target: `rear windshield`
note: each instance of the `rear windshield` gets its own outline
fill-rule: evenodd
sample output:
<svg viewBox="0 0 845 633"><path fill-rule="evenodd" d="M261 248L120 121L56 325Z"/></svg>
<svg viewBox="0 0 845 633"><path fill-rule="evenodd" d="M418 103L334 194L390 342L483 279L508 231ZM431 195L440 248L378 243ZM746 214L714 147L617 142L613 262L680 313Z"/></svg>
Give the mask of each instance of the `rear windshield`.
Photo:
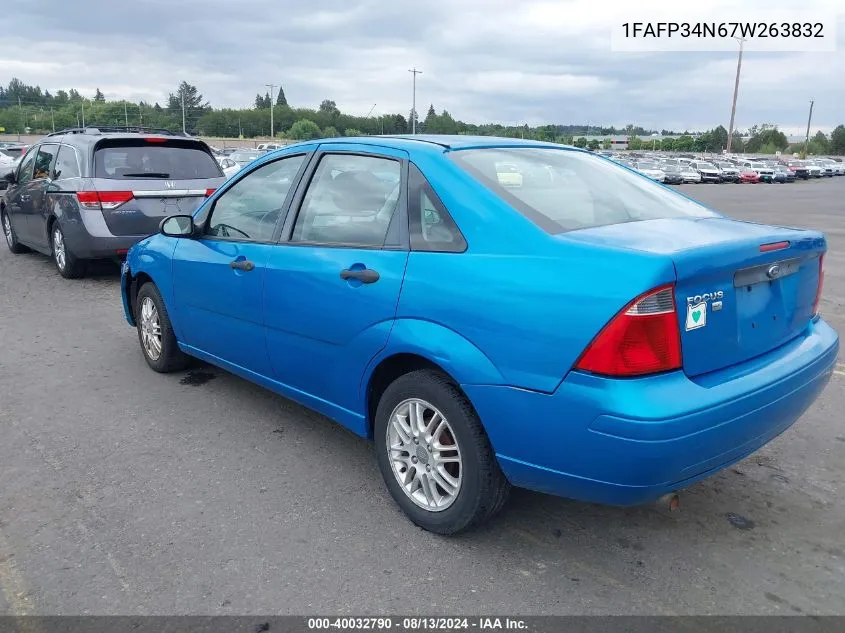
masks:
<svg viewBox="0 0 845 633"><path fill-rule="evenodd" d="M548 148L487 148L456 151L449 154L456 163L543 229L551 233L635 221L675 217L718 217L717 213L643 176L589 153Z"/></svg>
<svg viewBox="0 0 845 633"><path fill-rule="evenodd" d="M94 154L94 176L98 178L126 180L134 180L148 178L156 178L174 180L206 179L223 177L220 167L213 157L202 145L188 141L149 142L144 139L122 139L101 142Z"/></svg>

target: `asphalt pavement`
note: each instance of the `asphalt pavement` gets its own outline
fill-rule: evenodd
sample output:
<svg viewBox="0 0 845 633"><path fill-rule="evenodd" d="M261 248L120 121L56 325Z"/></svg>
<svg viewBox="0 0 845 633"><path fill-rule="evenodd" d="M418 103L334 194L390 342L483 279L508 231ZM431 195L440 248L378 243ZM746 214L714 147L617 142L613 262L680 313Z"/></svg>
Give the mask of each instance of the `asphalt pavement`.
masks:
<svg viewBox="0 0 845 633"><path fill-rule="evenodd" d="M416 528L402 516L383 486L370 446L324 418L223 371L205 365L173 376L154 374L143 361L135 332L122 319L117 268L106 263L91 278L64 281L47 258L36 254L14 256L0 247L0 614L489 614L845 614L845 367L841 366L823 395L794 427L755 455L682 493L680 510L674 513L657 506L618 510L516 490L503 514L481 530L455 538L439 537ZM840 333L845 330L845 177L789 184L683 186L682 191L742 220L824 229L829 239L823 312Z"/></svg>

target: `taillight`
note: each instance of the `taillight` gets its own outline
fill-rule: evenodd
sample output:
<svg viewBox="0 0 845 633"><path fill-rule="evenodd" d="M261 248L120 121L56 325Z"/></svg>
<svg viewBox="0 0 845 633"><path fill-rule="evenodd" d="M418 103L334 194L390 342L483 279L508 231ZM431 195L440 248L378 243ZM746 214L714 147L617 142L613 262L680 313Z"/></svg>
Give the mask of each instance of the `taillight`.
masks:
<svg viewBox="0 0 845 633"><path fill-rule="evenodd" d="M625 307L598 335L590 344L576 364L576 369L598 374L618 377L637 376L679 369L682 365L679 323L676 314L673 285L666 285L655 289L637 298Z"/></svg>
<svg viewBox="0 0 845 633"><path fill-rule="evenodd" d="M824 270L823 266L824 254L822 254L819 259L819 265L818 282L816 294L813 306L813 315L815 316L819 314L819 305L822 294L824 281Z"/></svg>
<svg viewBox="0 0 845 633"><path fill-rule="evenodd" d="M105 210L112 210L127 202L133 198L133 193L130 191L106 191L102 192L90 191L81 191L76 194L78 200L81 207L88 209Z"/></svg>
<svg viewBox="0 0 845 633"><path fill-rule="evenodd" d="M216 189L214 188L210 188L206 190L205 197L209 197L215 193Z"/></svg>
<svg viewBox="0 0 845 633"><path fill-rule="evenodd" d="M164 137L146 137L145 140L149 143L163 143L167 142L168 139Z"/></svg>

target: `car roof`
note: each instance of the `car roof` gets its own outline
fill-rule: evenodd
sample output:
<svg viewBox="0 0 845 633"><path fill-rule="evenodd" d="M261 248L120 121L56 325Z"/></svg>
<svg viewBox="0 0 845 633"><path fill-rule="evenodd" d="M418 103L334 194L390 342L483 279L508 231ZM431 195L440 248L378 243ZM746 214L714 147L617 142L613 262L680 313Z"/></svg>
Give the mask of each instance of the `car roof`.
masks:
<svg viewBox="0 0 845 633"><path fill-rule="evenodd" d="M434 151L439 153L450 150L513 147L523 147L565 149L582 152L587 151L575 147L553 143L523 139L518 139L488 136L448 135L421 135L380 135L356 137L341 137L310 140L300 144L346 144L352 143L363 145L409 151ZM291 149L301 143L289 145L283 149Z"/></svg>
<svg viewBox="0 0 845 633"><path fill-rule="evenodd" d="M159 136L183 140L193 140L200 143L205 143L200 139L179 133L174 133L167 130L150 128L117 126L113 127L104 127L72 128L52 133L42 139L37 143L62 143L80 146L91 146L104 139L136 139L148 136Z"/></svg>

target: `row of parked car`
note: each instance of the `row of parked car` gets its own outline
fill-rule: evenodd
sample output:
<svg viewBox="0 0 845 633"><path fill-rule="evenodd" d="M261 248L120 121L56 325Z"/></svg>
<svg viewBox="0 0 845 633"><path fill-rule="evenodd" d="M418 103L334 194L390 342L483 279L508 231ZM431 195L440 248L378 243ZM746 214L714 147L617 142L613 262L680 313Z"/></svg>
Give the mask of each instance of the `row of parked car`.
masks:
<svg viewBox="0 0 845 633"><path fill-rule="evenodd" d="M798 179L829 177L845 175L845 162L829 158L817 158L806 160L791 158L774 159L770 158L738 157L703 158L691 155L678 157L658 154L629 155L607 154L608 158L635 170L659 182L667 184L712 183L757 183L761 182L774 183L793 182Z"/></svg>

